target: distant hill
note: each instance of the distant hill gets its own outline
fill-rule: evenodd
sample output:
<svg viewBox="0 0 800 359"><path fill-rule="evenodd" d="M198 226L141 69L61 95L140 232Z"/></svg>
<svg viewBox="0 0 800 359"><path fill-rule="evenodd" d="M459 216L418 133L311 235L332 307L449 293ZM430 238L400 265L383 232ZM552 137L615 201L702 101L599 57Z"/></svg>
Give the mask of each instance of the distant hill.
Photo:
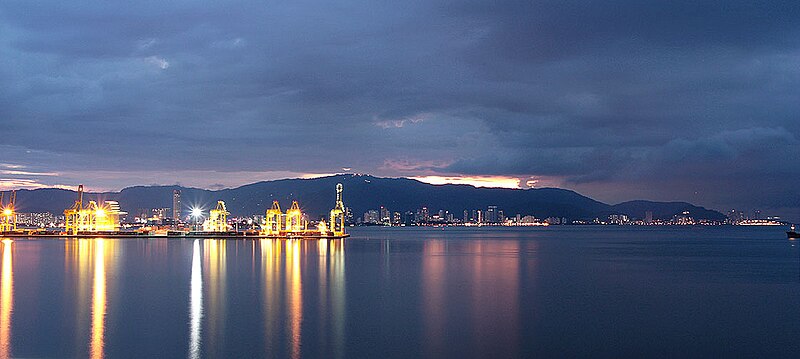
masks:
<svg viewBox="0 0 800 359"><path fill-rule="evenodd" d="M460 218L464 210L483 209L490 205L497 205L508 217L516 214L533 215L538 218L555 217L578 219L604 218L613 213L623 213L636 218L643 218L644 211L652 210L656 218L666 218L688 209L696 218L723 219L721 213L683 203L682 204L639 201L627 202L612 206L568 190L554 188L524 189L478 188L467 185L433 185L406 178L383 178L365 175L337 175L311 179L289 179L259 182L229 189L211 190L173 186L138 186L126 188L119 192L91 193L86 194L86 200L93 199L115 200L120 202L122 209L130 213L135 213L140 209L172 207L172 191L179 188L182 192L183 213L187 213L190 207L198 206L208 209L218 200L225 200L228 210L234 215L262 214L277 199L285 210L293 200L298 200L303 210L313 217L327 213L334 204L336 183L343 183L345 205L352 208L355 216L359 216L368 210L384 206L391 211L414 211L424 206L433 211L442 209L450 211ZM18 206L20 212L45 212L60 213L74 202L77 195L75 191L55 189L18 190Z"/></svg>

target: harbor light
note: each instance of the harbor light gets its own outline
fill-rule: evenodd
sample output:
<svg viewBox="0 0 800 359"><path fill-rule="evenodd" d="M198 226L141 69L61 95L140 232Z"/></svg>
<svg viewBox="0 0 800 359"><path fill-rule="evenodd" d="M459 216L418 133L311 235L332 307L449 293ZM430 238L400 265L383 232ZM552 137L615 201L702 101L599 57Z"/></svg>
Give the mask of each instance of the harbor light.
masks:
<svg viewBox="0 0 800 359"><path fill-rule="evenodd" d="M13 212L11 209L7 208L5 210L4 208L3 214L6 216L10 216L14 213Z"/></svg>
<svg viewBox="0 0 800 359"><path fill-rule="evenodd" d="M192 208L191 211L191 216L197 218L202 216L202 210L199 208Z"/></svg>

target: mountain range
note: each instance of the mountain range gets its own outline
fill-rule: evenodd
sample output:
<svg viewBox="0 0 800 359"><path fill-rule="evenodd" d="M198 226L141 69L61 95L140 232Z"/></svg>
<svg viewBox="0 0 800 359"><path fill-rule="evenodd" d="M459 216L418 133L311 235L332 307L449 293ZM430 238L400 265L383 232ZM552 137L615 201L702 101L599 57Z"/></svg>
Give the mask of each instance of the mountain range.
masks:
<svg viewBox="0 0 800 359"><path fill-rule="evenodd" d="M485 209L490 205L495 205L507 215L533 215L538 218L563 217L571 220L580 219L605 218L611 214L625 214L633 218L644 218L646 211L652 211L654 219L669 219L685 210L698 219L722 220L726 217L719 212L683 202L630 201L614 205L605 204L570 190L554 188L517 189L485 188L456 184L434 185L407 178L386 178L355 174L345 174L309 179L287 179L258 182L230 189L212 190L174 186L137 186L125 188L118 192L85 193L85 200L117 200L124 211L133 214L149 209L172 207L172 191L178 189L182 192L182 214L188 214L190 208L199 207L207 211L219 200L225 201L228 211L237 216L261 214L277 199L284 210L290 205L292 200L297 200L304 211L314 218L327 213L335 203L335 185L342 182L344 202L357 217L369 210L383 206L394 212L414 211L425 206L433 213L441 209L449 211L460 219L464 210ZM59 214L72 205L77 197L77 192L63 189L47 188L17 191L17 211L22 212L49 212Z"/></svg>

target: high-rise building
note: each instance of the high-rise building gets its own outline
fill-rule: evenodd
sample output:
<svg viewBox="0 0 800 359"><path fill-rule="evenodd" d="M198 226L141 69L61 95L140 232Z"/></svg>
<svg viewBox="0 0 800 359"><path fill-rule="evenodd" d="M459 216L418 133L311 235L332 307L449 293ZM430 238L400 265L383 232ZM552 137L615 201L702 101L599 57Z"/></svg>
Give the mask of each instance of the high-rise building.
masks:
<svg viewBox="0 0 800 359"><path fill-rule="evenodd" d="M498 222L498 218L497 214L498 214L497 206L491 205L493 206L488 206L485 217L486 217L486 222L490 223L494 223Z"/></svg>
<svg viewBox="0 0 800 359"><path fill-rule="evenodd" d="M355 223L354 218L354 216L351 207L345 207L345 223L347 224L351 224Z"/></svg>
<svg viewBox="0 0 800 359"><path fill-rule="evenodd" d="M367 224L376 224L380 223L380 212L376 210L367 210L369 211L365 212L363 218L364 218L363 222Z"/></svg>
<svg viewBox="0 0 800 359"><path fill-rule="evenodd" d="M382 206L380 206L380 222L384 224L389 224L391 221L391 217L390 212L386 207Z"/></svg>
<svg viewBox="0 0 800 359"><path fill-rule="evenodd" d="M181 190L177 189L173 191L172 212L172 218L176 221L180 219L181 215Z"/></svg>
<svg viewBox="0 0 800 359"><path fill-rule="evenodd" d="M407 211L403 214L403 218L402 220L404 224L408 226L412 225L415 221L415 213L411 211Z"/></svg>
<svg viewBox="0 0 800 359"><path fill-rule="evenodd" d="M645 218L644 220L645 224L652 224L653 220L653 212L651 211L646 211L645 214Z"/></svg>
<svg viewBox="0 0 800 359"><path fill-rule="evenodd" d="M463 222L465 223L469 222L469 212L468 210L464 210L463 213Z"/></svg>

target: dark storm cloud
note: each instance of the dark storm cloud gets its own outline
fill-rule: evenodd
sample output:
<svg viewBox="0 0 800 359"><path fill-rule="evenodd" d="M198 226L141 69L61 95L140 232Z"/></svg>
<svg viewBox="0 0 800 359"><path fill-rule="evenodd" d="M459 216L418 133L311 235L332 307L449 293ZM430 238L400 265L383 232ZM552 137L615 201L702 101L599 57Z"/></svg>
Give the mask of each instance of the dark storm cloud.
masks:
<svg viewBox="0 0 800 359"><path fill-rule="evenodd" d="M34 163L26 157L2 159L50 172L79 167L89 170L189 170L333 172L344 166L384 175L419 175L415 171L473 175L548 176L609 201L631 199L616 188L630 188L638 196L683 200L689 188L704 188L698 203L715 206L797 207L796 166L785 163L798 157L800 130L800 6L797 2L693 1L630 1L429 1L389 3L369 1L314 2L221 1L212 3L143 1L132 4L109 2L4 1L0 6L0 132L8 153L47 153ZM730 197L731 191L748 195Z"/></svg>

